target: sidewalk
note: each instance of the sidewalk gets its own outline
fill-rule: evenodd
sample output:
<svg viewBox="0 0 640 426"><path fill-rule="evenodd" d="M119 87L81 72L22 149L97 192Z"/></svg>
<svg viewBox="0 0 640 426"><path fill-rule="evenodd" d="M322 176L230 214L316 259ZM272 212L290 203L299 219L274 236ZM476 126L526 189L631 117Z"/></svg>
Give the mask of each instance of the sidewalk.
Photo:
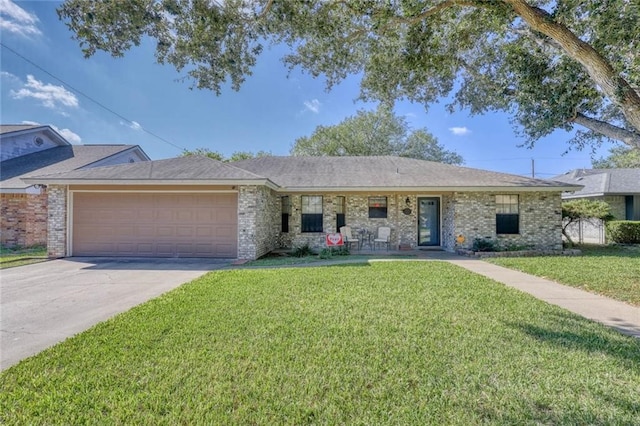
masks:
<svg viewBox="0 0 640 426"><path fill-rule="evenodd" d="M584 291L580 289L559 284L555 282L493 264L480 260L442 252L426 252L420 258L446 261L499 282L527 293L539 299L566 309L589 319L613 328L624 334L640 338L640 308L602 296Z"/></svg>

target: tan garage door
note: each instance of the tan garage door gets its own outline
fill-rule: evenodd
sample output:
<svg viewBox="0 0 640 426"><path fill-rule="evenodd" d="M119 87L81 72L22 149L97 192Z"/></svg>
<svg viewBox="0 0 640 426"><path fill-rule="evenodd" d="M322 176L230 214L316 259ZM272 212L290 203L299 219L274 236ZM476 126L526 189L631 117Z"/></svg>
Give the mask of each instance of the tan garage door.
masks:
<svg viewBox="0 0 640 426"><path fill-rule="evenodd" d="M72 254L76 256L130 256L153 257L210 257L237 258L237 193L104 193L74 192L73 197Z"/></svg>

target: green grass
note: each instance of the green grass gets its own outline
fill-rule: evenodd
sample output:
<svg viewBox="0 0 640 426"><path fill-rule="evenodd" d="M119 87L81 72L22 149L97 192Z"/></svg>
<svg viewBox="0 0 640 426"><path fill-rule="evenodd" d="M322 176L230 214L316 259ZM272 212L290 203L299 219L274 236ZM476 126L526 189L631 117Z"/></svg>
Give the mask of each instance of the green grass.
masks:
<svg viewBox="0 0 640 426"><path fill-rule="evenodd" d="M580 288L590 292L596 293L640 307L640 246L580 246L583 256L555 257L507 258L495 258L486 260L496 264L546 278L571 286Z"/></svg>
<svg viewBox="0 0 640 426"><path fill-rule="evenodd" d="M0 424L15 424L391 424L599 424L636 425L640 416L640 342L445 262L380 262L369 265L217 271L89 330L7 370L0 377Z"/></svg>
<svg viewBox="0 0 640 426"><path fill-rule="evenodd" d="M47 251L45 247L39 246L35 246L37 247L9 249L11 248L0 247L0 269L24 265L41 262L47 260Z"/></svg>

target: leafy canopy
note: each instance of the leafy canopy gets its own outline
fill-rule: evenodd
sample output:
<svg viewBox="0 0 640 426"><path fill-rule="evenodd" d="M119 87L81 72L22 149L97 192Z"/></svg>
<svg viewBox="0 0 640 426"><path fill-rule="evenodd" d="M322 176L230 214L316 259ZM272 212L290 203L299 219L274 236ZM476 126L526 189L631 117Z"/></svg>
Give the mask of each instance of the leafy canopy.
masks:
<svg viewBox="0 0 640 426"><path fill-rule="evenodd" d="M193 150L189 150L185 149L181 155L184 156L202 156L225 162L231 162L254 158L259 157L267 156L271 156L272 154L266 151L259 151L255 153L243 151L236 151L229 157L225 159L224 155L217 151L212 151L210 148L200 147Z"/></svg>
<svg viewBox="0 0 640 426"><path fill-rule="evenodd" d="M609 139L621 141L629 146L640 147L640 8L636 0L401 0L397 1L341 0L278 1L274 0L128 0L66 0L58 10L59 17L67 23L88 58L99 49L119 57L147 36L155 40L157 62L171 64L192 78L196 87L210 89L218 93L227 80L237 91L251 70L266 44L287 44L292 52L283 59L290 67L300 66L315 76L325 75L329 89L350 74L361 73L362 98L385 100L407 99L427 105L452 93L452 108L466 108L473 114L499 110L510 114L516 128L526 136L529 144L557 129L579 129L572 143L579 147Z"/></svg>
<svg viewBox="0 0 640 426"><path fill-rule="evenodd" d="M592 161L592 166L595 168L640 168L640 149L638 149L622 146L617 146L610 149L607 157Z"/></svg>
<svg viewBox="0 0 640 426"><path fill-rule="evenodd" d="M612 219L611 208L609 204L603 201L582 199L581 199L567 201L562 203L562 215L563 221L562 232L572 246L574 244L567 231L568 227L572 224L582 220L597 219L607 221Z"/></svg>
<svg viewBox="0 0 640 426"><path fill-rule="evenodd" d="M405 119L394 114L391 108L387 106L381 106L375 111L359 110L355 116L349 117L337 125L331 126L318 126L311 136L298 138L291 150L291 155L330 156L353 156L392 155L453 164L463 164L463 159L459 154L446 150L425 128L411 131Z"/></svg>

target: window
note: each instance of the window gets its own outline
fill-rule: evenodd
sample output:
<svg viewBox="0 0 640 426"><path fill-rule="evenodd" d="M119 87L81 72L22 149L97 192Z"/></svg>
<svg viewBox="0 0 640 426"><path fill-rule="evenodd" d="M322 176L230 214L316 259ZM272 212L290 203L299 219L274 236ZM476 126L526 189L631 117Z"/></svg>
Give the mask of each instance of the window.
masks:
<svg viewBox="0 0 640 426"><path fill-rule="evenodd" d="M519 234L519 202L518 195L496 195L496 234Z"/></svg>
<svg viewBox="0 0 640 426"><path fill-rule="evenodd" d="M336 199L336 229L339 233L340 228L346 225L345 212L345 196L337 196Z"/></svg>
<svg viewBox="0 0 640 426"><path fill-rule="evenodd" d="M370 197L368 202L369 206L369 218L387 218L387 197Z"/></svg>
<svg viewBox="0 0 640 426"><path fill-rule="evenodd" d="M289 233L289 217L291 213L291 205L289 196L283 196L281 199L281 232L285 233Z"/></svg>
<svg viewBox="0 0 640 426"><path fill-rule="evenodd" d="M323 232L323 211L322 206L323 196L301 196L302 217L301 232Z"/></svg>

